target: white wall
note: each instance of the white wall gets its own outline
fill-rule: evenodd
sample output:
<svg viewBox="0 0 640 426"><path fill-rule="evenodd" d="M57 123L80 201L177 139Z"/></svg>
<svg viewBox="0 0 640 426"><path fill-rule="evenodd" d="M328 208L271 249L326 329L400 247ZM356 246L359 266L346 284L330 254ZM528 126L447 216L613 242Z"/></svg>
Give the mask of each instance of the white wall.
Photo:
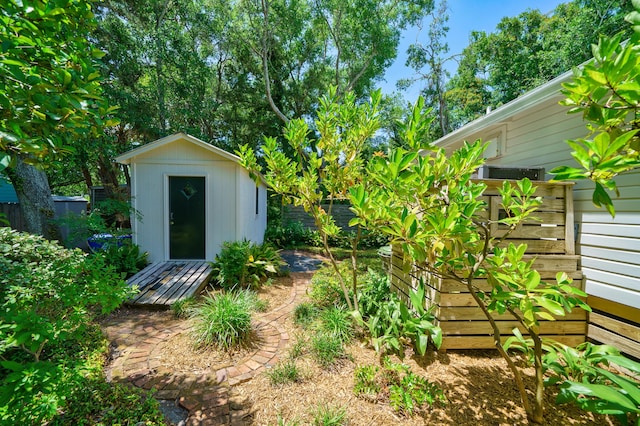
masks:
<svg viewBox="0 0 640 426"><path fill-rule="evenodd" d="M149 261L154 262L168 260L168 176L205 176L207 191L206 206L207 211L206 232L206 260L214 260L224 241L230 241L247 237L261 242L266 224L266 204L261 210L265 215L256 217L254 199L247 196L250 192L255 198L255 184L249 179L245 171L236 163L188 142L180 140L144 153L132 159L132 189L133 205L142 215L142 220L133 222L134 241L145 251L149 252ZM265 201L266 193L261 198Z"/></svg>
<svg viewBox="0 0 640 426"><path fill-rule="evenodd" d="M591 201L593 185L589 182L579 182L574 189L575 220L578 224L577 243L588 293L633 307L640 308L640 171L623 175L616 179L621 193L620 198L614 199L616 218L612 219L606 210L596 208ZM486 164L516 167L544 167L547 172L558 165L576 165L564 140L587 137L587 130L580 114L567 115L568 108L557 104L561 97L557 96L537 106L470 134L464 138L470 141L480 138L485 139L502 131L505 144L502 155L488 160ZM450 146L454 146L462 141L457 141Z"/></svg>
<svg viewBox="0 0 640 426"><path fill-rule="evenodd" d="M256 184L249 176L246 170L238 166L236 169L237 191L237 207L236 211L237 219L236 240L247 239L259 244L263 243L267 220L266 213L267 204L266 201L267 194L265 185L261 183L258 187L258 199L256 200ZM256 212L256 202L258 202L257 215Z"/></svg>

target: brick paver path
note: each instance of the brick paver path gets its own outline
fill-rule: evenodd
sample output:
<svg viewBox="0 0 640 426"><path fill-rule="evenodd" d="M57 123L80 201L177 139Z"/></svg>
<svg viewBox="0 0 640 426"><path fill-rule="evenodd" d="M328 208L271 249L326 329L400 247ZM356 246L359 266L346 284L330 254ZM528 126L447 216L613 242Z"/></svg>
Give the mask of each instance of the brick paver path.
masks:
<svg viewBox="0 0 640 426"><path fill-rule="evenodd" d="M289 343L289 337L281 325L284 319L304 297L312 273L292 272L293 286L288 301L270 312L260 315L255 319L254 328L258 336L259 345L252 353L236 365L197 373L176 373L168 370L160 364L160 343L178 334L188 330L188 324L184 321L172 319L165 315L160 316L151 311L142 311L132 319L114 319L105 325L105 330L117 355L107 368L107 379L131 383L140 388L157 390L156 397L160 399L177 400L179 404L189 412L187 426L230 425L245 425L244 418L251 414L244 410L242 401L236 401L229 395L232 386L249 380L277 362Z"/></svg>

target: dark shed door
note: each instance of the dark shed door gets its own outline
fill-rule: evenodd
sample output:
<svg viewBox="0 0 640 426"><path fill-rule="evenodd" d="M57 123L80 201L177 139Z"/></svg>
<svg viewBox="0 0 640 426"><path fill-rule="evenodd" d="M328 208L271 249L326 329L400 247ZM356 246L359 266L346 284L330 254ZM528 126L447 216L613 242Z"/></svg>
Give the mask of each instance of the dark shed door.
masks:
<svg viewBox="0 0 640 426"><path fill-rule="evenodd" d="M205 206L205 177L198 177L169 176L169 254L171 259L205 259L205 237L206 233L205 222L206 215Z"/></svg>

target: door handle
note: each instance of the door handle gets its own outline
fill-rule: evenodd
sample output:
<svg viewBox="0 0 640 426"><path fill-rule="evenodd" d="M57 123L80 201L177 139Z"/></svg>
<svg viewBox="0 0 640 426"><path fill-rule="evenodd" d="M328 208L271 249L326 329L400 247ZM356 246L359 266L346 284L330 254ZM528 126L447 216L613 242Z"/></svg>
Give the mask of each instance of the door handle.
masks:
<svg viewBox="0 0 640 426"><path fill-rule="evenodd" d="M174 225L174 213L172 212L170 212L170 225Z"/></svg>

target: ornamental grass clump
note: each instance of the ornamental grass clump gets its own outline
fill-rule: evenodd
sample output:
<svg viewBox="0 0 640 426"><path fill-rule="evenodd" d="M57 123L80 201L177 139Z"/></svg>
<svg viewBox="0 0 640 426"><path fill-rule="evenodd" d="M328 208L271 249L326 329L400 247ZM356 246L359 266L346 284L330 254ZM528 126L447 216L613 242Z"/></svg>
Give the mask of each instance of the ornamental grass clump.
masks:
<svg viewBox="0 0 640 426"><path fill-rule="evenodd" d="M352 340L354 333L353 323L350 314L346 310L346 308L336 307L334 306L323 310L320 316L320 323L319 327L320 331L334 336L344 343L347 343Z"/></svg>
<svg viewBox="0 0 640 426"><path fill-rule="evenodd" d="M203 303L193 307L190 311L190 316L194 321L192 335L198 347L212 346L216 348L228 351L243 344L251 332L251 316L255 300L250 291L230 291L214 295L205 296Z"/></svg>
<svg viewBox="0 0 640 426"><path fill-rule="evenodd" d="M344 348L343 343L338 336L325 332L321 332L312 337L311 342L311 353L313 354L314 358L322 368L329 369L333 367L341 360L348 358Z"/></svg>
<svg viewBox="0 0 640 426"><path fill-rule="evenodd" d="M288 359L277 364L267 371L267 375L272 386L278 386L301 381L302 377L300 370L293 359Z"/></svg>

